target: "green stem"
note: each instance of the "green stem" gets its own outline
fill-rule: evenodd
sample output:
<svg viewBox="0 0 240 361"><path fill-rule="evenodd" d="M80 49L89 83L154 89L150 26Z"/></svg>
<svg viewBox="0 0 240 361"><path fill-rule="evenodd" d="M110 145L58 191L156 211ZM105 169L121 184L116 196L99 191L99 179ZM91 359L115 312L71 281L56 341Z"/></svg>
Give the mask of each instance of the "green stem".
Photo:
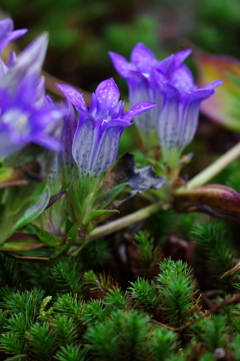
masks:
<svg viewBox="0 0 240 361"><path fill-rule="evenodd" d="M176 192L176 193L183 192L187 190L190 190L201 186L205 184L218 174L235 160L240 157L240 143L238 143L226 153L213 163L193 178L183 187L178 188Z"/></svg>
<svg viewBox="0 0 240 361"><path fill-rule="evenodd" d="M156 212L161 209L162 205L162 201L158 201L144 208L129 215L108 223L104 225L97 227L89 234L89 239L87 240L92 241L96 239L107 235L117 231L126 227L132 224L145 219Z"/></svg>

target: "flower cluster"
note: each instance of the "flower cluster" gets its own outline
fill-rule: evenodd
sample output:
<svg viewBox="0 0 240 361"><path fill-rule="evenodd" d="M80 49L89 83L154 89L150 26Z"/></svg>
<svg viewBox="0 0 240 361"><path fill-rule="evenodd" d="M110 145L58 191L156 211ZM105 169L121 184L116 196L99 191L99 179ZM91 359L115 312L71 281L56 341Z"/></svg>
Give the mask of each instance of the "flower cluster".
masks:
<svg viewBox="0 0 240 361"><path fill-rule="evenodd" d="M0 57L0 157L5 157L33 142L50 149L57 150L60 148L60 143L54 137L57 121L63 117L65 110L61 107L53 104L50 99L45 96L44 78L39 76L41 71L47 49L48 39L47 35L43 34L29 45L24 51L17 56L13 51L6 65ZM26 30L13 31L13 22L9 18L0 22L0 51L11 41L24 34Z"/></svg>
<svg viewBox="0 0 240 361"><path fill-rule="evenodd" d="M221 81L216 81L208 85L202 89L198 89L194 82L192 74L186 65L182 64L186 57L190 54L191 50L185 50L170 56L162 61L157 60L151 50L147 48L144 44L138 43L134 48L131 54L131 61L130 63L121 55L111 52L109 53L114 66L118 73L127 81L129 88L129 93L131 106L140 101L151 101L156 102L157 106L149 112L143 115L139 115L135 120L137 126L144 144L147 149L158 144L157 135L158 135L163 154L163 160L170 165L175 166L183 149L190 143L196 131L199 111L201 101L205 100L214 93L214 89L221 84Z"/></svg>

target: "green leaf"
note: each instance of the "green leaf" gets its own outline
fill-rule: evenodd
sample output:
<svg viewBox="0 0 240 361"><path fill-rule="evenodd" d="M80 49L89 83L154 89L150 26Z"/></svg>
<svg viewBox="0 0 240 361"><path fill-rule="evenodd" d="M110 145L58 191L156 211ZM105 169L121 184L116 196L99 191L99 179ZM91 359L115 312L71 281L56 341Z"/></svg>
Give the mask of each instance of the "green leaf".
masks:
<svg viewBox="0 0 240 361"><path fill-rule="evenodd" d="M42 229L35 225L33 225L33 227L35 231L41 242L43 242L49 247L55 247L62 244L62 240L60 238L53 234L49 232Z"/></svg>
<svg viewBox="0 0 240 361"><path fill-rule="evenodd" d="M97 207L99 209L103 209L107 206L108 206L111 201L129 184L127 183L122 183L112 188L99 196L96 201Z"/></svg>
<svg viewBox="0 0 240 361"><path fill-rule="evenodd" d="M48 204L50 197L50 191L48 186L45 186L45 191L39 195L35 197L31 203L31 206L27 208L27 209L21 217L15 224L13 231L14 232L18 229L22 228L23 227L27 224L34 220L37 217L43 212Z"/></svg>
<svg viewBox="0 0 240 361"><path fill-rule="evenodd" d="M95 211L91 211L88 215L84 217L83 222L84 225L86 225L92 220L95 218L99 217L104 216L111 213L119 213L119 211L117 210L93 210Z"/></svg>

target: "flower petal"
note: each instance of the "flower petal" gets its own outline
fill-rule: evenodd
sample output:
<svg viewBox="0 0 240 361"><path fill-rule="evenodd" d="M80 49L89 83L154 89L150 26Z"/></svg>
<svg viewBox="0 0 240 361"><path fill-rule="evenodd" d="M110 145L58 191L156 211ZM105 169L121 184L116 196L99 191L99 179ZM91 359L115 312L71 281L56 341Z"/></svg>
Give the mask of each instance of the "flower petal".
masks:
<svg viewBox="0 0 240 361"><path fill-rule="evenodd" d="M124 113L123 119L128 120L126 121L131 121L136 115L140 114L149 110L156 106L156 103L146 102L142 102L135 105L125 114Z"/></svg>
<svg viewBox="0 0 240 361"><path fill-rule="evenodd" d="M5 87L11 91L14 91L24 79L35 74L36 76L40 73L44 61L48 43L48 34L44 34L39 37L23 50L9 69L5 77L1 81L1 85Z"/></svg>
<svg viewBox="0 0 240 361"><path fill-rule="evenodd" d="M150 73L152 68L156 63L157 62L154 53L146 46L142 43L137 43L132 52L130 57L132 62L137 68L140 71L144 73Z"/></svg>
<svg viewBox="0 0 240 361"><path fill-rule="evenodd" d="M111 78L100 83L96 90L95 95L96 95L97 103L97 116L100 117L107 117L112 113L113 109L117 104L120 96L120 93L115 81Z"/></svg>
<svg viewBox="0 0 240 361"><path fill-rule="evenodd" d="M113 64L114 67L119 74L124 78L125 78L128 76L128 72L131 70L136 70L136 67L132 64L127 61L126 58L114 52L109 52L109 55Z"/></svg>
<svg viewBox="0 0 240 361"><path fill-rule="evenodd" d="M171 73L170 82L170 84L178 89L181 93L185 93L190 91L195 90L196 86L194 84L194 79L192 74L188 67L184 65L181 65Z"/></svg>
<svg viewBox="0 0 240 361"><path fill-rule="evenodd" d="M87 107L85 102L83 98L83 95L79 93L76 89L68 85L62 84L55 84L66 97L76 108L77 110L80 109L87 110Z"/></svg>
<svg viewBox="0 0 240 361"><path fill-rule="evenodd" d="M117 156L120 138L124 127L120 126L112 126L109 122L103 132L102 132L97 152L97 157L95 154L95 159L91 166L91 170L94 174L99 175L110 167L115 160Z"/></svg>
<svg viewBox="0 0 240 361"><path fill-rule="evenodd" d="M192 140L195 134L197 128L199 115L200 107L201 102L206 99L213 95L214 91L213 89L199 89L193 93L187 94L181 98L180 111L181 125L180 123L178 138L178 145L181 150L189 144Z"/></svg>
<svg viewBox="0 0 240 361"><path fill-rule="evenodd" d="M89 170L89 163L91 163L91 159L89 159L93 145L93 141L95 128L95 121L89 113L89 116L85 118L83 122L79 122L75 134L73 141L72 150L72 154L75 161L79 169L81 174L86 174Z"/></svg>
<svg viewBox="0 0 240 361"><path fill-rule="evenodd" d="M190 49L187 49L183 50L179 52L174 55L174 67L176 67L180 66L191 53L193 51Z"/></svg>
<svg viewBox="0 0 240 361"><path fill-rule="evenodd" d="M72 154L72 146L74 137L77 127L77 123L75 114L74 109L71 103L67 100L66 101L66 106L68 110L68 113L64 120L61 137L60 141L62 145L62 148L59 154L59 158L60 166L62 167L69 172L71 171L75 164Z"/></svg>
<svg viewBox="0 0 240 361"><path fill-rule="evenodd" d="M166 83L160 86L160 91L163 97L163 101L162 108L160 112L158 124L158 132L161 143L165 145L169 150L176 145L178 138L179 126L180 128L179 119L179 108L180 94L177 89Z"/></svg>

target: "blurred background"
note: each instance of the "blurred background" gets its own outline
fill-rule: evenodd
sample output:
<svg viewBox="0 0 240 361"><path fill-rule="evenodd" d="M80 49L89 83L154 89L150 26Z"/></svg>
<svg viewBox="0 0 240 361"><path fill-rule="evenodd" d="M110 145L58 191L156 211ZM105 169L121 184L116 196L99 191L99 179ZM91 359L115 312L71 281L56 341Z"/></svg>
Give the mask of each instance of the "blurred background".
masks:
<svg viewBox="0 0 240 361"><path fill-rule="evenodd" d="M240 58L240 0L67 0L33 0L0 0L1 18L8 16L15 21L15 29L28 27L29 31L25 36L18 40L17 44L21 50L37 36L45 31L49 32L50 38L48 52L44 68L49 73L65 81L88 91L93 91L99 82L111 76L115 78L123 97L127 97L127 88L125 82L116 73L112 66L107 52L110 50L120 53L128 58L135 43L139 41L143 42L153 50L159 59L169 54L189 47L213 54L224 54ZM188 64L194 72L194 67L190 59Z"/></svg>

